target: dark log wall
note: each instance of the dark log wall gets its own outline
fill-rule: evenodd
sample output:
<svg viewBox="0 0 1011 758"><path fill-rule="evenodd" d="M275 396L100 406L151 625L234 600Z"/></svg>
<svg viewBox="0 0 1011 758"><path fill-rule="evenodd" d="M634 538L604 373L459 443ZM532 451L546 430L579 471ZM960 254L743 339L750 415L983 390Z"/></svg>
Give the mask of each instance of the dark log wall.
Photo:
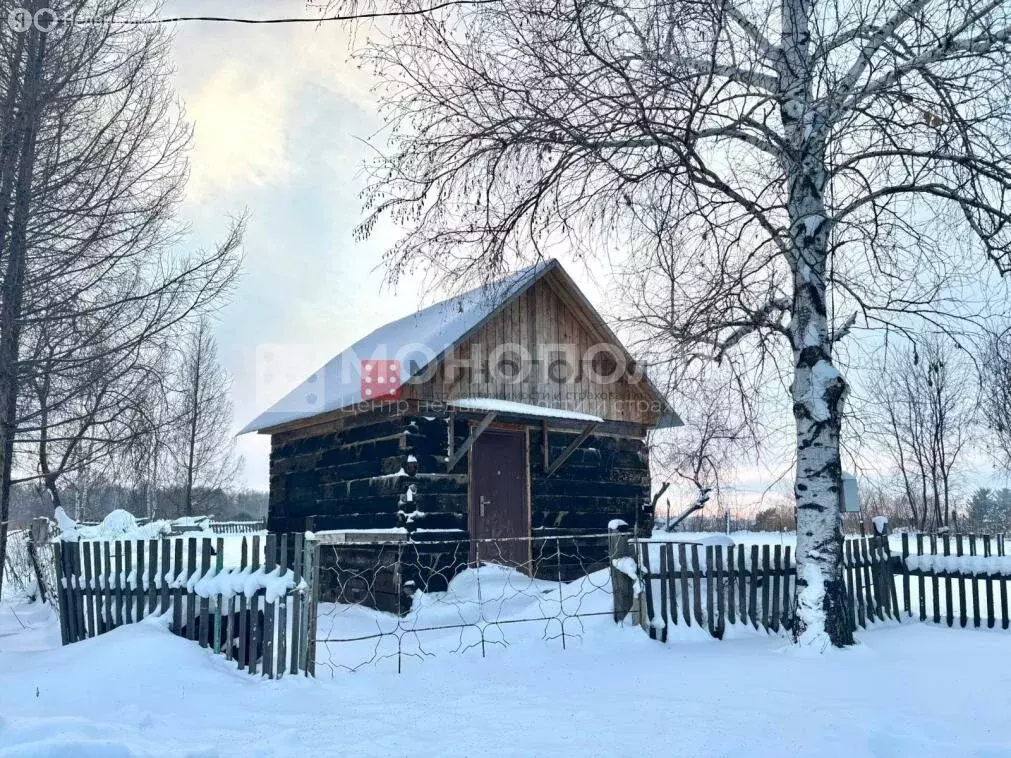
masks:
<svg viewBox="0 0 1011 758"><path fill-rule="evenodd" d="M352 425L356 420L349 420L342 430L296 436L281 434L273 436L270 467L270 498L268 528L272 531L304 530L307 517L313 516L318 530L407 528L437 538L444 534L466 532L468 478L466 458L451 474L445 472L449 420L444 416L402 415ZM466 434L465 422L457 422L458 433Z"/></svg>
<svg viewBox="0 0 1011 758"><path fill-rule="evenodd" d="M397 475L407 465L408 447L408 432L404 418L399 416L349 420L340 430L326 429L314 434L306 431L273 435L270 465L270 493L267 529L280 532L304 529L308 516L316 516L316 529L382 529L398 526L397 515L398 505L409 484L410 477Z"/></svg>
<svg viewBox="0 0 1011 758"><path fill-rule="evenodd" d="M531 470L532 528L542 534L570 534L605 533L610 520L619 518L634 526L644 503L648 502L650 485L646 446L642 439L592 434L551 477L545 477L542 430L535 428L530 431ZM578 433L548 431L549 461L557 459Z"/></svg>
<svg viewBox="0 0 1011 758"><path fill-rule="evenodd" d="M408 547L380 549L361 545L325 546L320 556L325 599L361 602L388 610L407 611L412 587L438 592L464 566L467 552L451 542L468 539L468 461L466 455L450 473L445 469L451 423L455 450L466 441L471 429L466 416L440 414L351 418L332 426L274 435L272 442L268 529L279 533L305 529L310 516L314 530L406 528L412 537ZM539 424L529 427L531 523L533 537L572 535L572 541L535 540L533 573L554 578L560 572L566 580L606 564L606 539L586 540L583 535L605 533L610 520L620 518L633 525L642 520L650 484L645 442L640 438L592 434L551 477L545 477L543 431ZM549 460L556 460L579 432L575 431L548 431ZM394 549L403 556L397 571L389 561Z"/></svg>

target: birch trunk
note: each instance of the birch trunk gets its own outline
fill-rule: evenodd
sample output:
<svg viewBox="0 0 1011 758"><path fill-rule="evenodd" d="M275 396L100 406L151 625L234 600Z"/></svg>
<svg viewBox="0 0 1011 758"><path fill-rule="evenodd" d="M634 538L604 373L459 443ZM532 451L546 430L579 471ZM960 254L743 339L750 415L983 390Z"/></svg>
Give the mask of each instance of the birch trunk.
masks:
<svg viewBox="0 0 1011 758"><path fill-rule="evenodd" d="M828 127L825 113L813 104L810 34L811 0L782 0L781 120L790 149L784 157L790 234L789 253L794 285L790 331L794 361L794 380L791 388L797 439L797 465L795 483L797 510L797 574L794 637L798 642L824 648L830 644L841 647L853 643L842 571L841 465L840 450L841 414L848 386L832 362L832 337L826 303L829 222L825 214L824 193L827 183L825 148Z"/></svg>

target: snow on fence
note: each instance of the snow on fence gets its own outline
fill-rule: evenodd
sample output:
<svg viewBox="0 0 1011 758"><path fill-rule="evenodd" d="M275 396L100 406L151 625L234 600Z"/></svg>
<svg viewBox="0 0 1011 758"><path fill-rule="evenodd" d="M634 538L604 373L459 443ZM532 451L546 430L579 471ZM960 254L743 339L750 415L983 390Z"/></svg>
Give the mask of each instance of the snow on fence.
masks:
<svg viewBox="0 0 1011 758"><path fill-rule="evenodd" d="M214 534L247 534L266 530L266 524L265 520L255 520L251 521L209 521L208 527Z"/></svg>
<svg viewBox="0 0 1011 758"><path fill-rule="evenodd" d="M619 538L612 553L612 579L618 588L619 575L624 575L625 591L615 590L615 618L623 617L639 601L635 610L639 622L652 638L667 642L670 626L696 627L721 640L732 626L751 627L775 633L792 628L796 570L790 546L705 544L641 539L630 540L626 549ZM848 538L844 545L844 577L848 593L852 628L862 627L879 620L898 619L899 611L887 537Z"/></svg>
<svg viewBox="0 0 1011 758"><path fill-rule="evenodd" d="M1009 629L1008 585L1011 581L1011 558L1006 555L1004 535L989 536L965 535L913 535L902 533L900 554L902 606L906 615L913 616L915 608L921 621L964 627L968 626L971 617L972 626L994 628L999 615L1001 629Z"/></svg>
<svg viewBox="0 0 1011 758"><path fill-rule="evenodd" d="M266 523L265 519L255 520L231 521L212 521L208 516L200 516L196 517L182 517L167 523L171 534L184 534L188 532L204 530L217 534L250 534L256 532L266 531ZM104 521L79 521L75 523L79 527L100 527ZM139 527L149 524L151 520L145 517L134 518L135 525Z"/></svg>
<svg viewBox="0 0 1011 758"><path fill-rule="evenodd" d="M315 540L300 534L267 535L262 554L259 535L241 538L237 559L226 547L225 538L193 537L169 537L153 539L92 540L64 541L55 545L56 582L63 644L73 643L155 615L165 615L171 631L236 661L240 669L278 679L286 673L314 674L315 622Z"/></svg>

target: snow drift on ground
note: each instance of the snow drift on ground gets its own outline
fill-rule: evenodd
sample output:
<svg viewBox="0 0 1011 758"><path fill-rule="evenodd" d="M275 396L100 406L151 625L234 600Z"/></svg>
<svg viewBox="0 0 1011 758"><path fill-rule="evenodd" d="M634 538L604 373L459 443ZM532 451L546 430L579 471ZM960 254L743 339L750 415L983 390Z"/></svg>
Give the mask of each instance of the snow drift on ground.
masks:
<svg viewBox="0 0 1011 758"><path fill-rule="evenodd" d="M0 756L381 756L394 755L451 756L618 755L900 757L1011 755L1011 658L1007 633L948 629L913 623L887 626L862 634L858 648L816 656L799 654L774 637L664 645L650 640L638 628L618 627L602 616L564 650L535 634L486 659L474 654L440 654L400 675L370 670L318 680L288 678L273 682L238 673L226 660L172 635L157 620L126 626L98 638L60 649L52 612L35 604L0 608Z"/></svg>

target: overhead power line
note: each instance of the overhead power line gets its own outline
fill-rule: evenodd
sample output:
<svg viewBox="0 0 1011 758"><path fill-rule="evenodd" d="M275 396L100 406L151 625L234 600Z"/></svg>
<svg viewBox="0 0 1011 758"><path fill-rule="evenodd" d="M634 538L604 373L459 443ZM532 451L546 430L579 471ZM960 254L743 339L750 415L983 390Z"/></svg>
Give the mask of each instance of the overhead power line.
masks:
<svg viewBox="0 0 1011 758"><path fill-rule="evenodd" d="M363 12L322 16L316 18L296 17L284 17L259 19L238 17L205 15L197 16L176 16L148 19L80 18L54 18L51 22L53 26L70 24L79 25L136 25L136 26L193 22L202 22L256 25L313 24L367 20L424 15L447 7L493 4L502 0L445 0L445 1L421 8L409 10Z"/></svg>

